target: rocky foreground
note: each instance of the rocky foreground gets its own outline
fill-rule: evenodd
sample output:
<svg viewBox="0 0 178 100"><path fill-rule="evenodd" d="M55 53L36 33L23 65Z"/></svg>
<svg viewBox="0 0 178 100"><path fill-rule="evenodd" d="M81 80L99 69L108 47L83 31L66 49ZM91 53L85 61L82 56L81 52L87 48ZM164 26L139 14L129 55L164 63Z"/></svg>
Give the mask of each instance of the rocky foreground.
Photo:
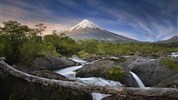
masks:
<svg viewBox="0 0 178 100"><path fill-rule="evenodd" d="M112 58L104 58L96 62L86 65L77 71L78 72L78 76L83 77L87 77L92 76L101 77L114 80L119 81L126 86L131 87L137 87L137 83L129 72L130 70L137 74L141 78L143 82L146 86L155 87L174 87L178 86L178 71L174 69L170 69L160 63L161 58L153 59L147 57L129 56L128 57ZM57 88L49 86L45 86L38 84L28 82L19 78L14 77L6 73L2 70L0 70L0 99L5 100L9 99L14 100L24 99L29 100L43 100L48 99L59 100L59 98L63 100L92 100L91 94L83 92L67 88ZM52 57L47 58L42 58L35 60L32 64L30 68L23 66L13 66L17 69L30 74L37 76L44 77L50 79L56 79L58 80L71 81L63 76L52 72L49 70L64 68L72 65L76 65L76 63L68 59L64 58ZM112 95L114 96L107 97L102 100L160 100L177 100L172 98L155 97L135 96L122 96Z"/></svg>
<svg viewBox="0 0 178 100"><path fill-rule="evenodd" d="M83 67L80 69L76 71L78 72L77 76L82 77L89 77L93 76L97 77L101 77L112 80L119 81L123 84L124 84L128 87L133 87L138 86L135 80L129 72L130 71L131 71L137 74L139 77L147 87L174 87L178 86L178 70L176 69L171 69L160 63L161 60L165 58L158 58L154 59L150 57L129 56L124 56L126 57L114 58L105 58L91 64L87 64Z"/></svg>

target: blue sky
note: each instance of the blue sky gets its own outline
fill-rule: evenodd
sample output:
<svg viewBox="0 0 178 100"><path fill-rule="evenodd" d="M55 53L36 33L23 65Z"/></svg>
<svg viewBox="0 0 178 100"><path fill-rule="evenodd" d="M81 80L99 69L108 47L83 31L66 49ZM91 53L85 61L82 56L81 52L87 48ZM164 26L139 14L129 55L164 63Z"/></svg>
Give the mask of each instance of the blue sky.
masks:
<svg viewBox="0 0 178 100"><path fill-rule="evenodd" d="M155 41L167 39L173 36L178 34L177 27L178 29L178 0L1 0L1 22L9 20L16 20L24 24L26 24L32 27L36 24L40 23L44 23L48 27L44 33L49 33L54 30L62 31L68 29L84 19L88 19L97 25L105 29L116 33L124 36L139 40L146 41Z"/></svg>

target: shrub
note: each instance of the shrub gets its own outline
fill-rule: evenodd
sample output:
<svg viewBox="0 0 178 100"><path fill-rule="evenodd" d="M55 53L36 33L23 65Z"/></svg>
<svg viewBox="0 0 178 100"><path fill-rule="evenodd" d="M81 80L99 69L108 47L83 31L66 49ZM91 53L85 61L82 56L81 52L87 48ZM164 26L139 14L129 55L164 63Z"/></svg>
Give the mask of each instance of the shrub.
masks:
<svg viewBox="0 0 178 100"><path fill-rule="evenodd" d="M51 43L39 42L27 42L29 43L25 43L20 50L21 58L22 62L24 62L26 64L30 64L35 58L39 57L43 57L52 55L53 56L57 56L58 54L55 50L55 49Z"/></svg>
<svg viewBox="0 0 178 100"><path fill-rule="evenodd" d="M97 57L97 55L95 54L90 54L86 52L83 50L79 52L78 51L78 55L80 58L93 57Z"/></svg>
<svg viewBox="0 0 178 100"><path fill-rule="evenodd" d="M111 67L107 69L107 74L108 78L114 80L118 80L124 76L125 76L125 72L122 67L118 66L113 66L115 67Z"/></svg>
<svg viewBox="0 0 178 100"><path fill-rule="evenodd" d="M161 60L161 64L162 64L166 67L170 69L177 69L178 71L178 60L175 58L165 58L167 59L163 59Z"/></svg>

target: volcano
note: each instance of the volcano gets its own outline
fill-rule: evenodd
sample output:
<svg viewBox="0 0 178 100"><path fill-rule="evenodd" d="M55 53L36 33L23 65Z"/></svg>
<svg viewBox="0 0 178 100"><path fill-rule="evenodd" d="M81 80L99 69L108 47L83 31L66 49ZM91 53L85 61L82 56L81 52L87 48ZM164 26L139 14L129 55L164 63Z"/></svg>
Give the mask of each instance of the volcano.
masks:
<svg viewBox="0 0 178 100"><path fill-rule="evenodd" d="M136 42L136 40L132 39L116 34L112 32L110 32L106 30L101 28L90 21L86 19L85 19L83 20L79 23L63 33L67 34L66 35L76 40L84 40L93 39L101 41L117 42Z"/></svg>

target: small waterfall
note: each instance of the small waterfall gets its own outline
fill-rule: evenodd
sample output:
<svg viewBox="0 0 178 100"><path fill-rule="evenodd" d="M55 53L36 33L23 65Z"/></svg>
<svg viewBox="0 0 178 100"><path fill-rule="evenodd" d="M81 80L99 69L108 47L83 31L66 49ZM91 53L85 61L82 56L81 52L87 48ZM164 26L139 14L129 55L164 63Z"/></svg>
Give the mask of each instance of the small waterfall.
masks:
<svg viewBox="0 0 178 100"><path fill-rule="evenodd" d="M134 73L130 71L129 71L132 75L136 81L140 88L145 88L145 86L139 77Z"/></svg>

